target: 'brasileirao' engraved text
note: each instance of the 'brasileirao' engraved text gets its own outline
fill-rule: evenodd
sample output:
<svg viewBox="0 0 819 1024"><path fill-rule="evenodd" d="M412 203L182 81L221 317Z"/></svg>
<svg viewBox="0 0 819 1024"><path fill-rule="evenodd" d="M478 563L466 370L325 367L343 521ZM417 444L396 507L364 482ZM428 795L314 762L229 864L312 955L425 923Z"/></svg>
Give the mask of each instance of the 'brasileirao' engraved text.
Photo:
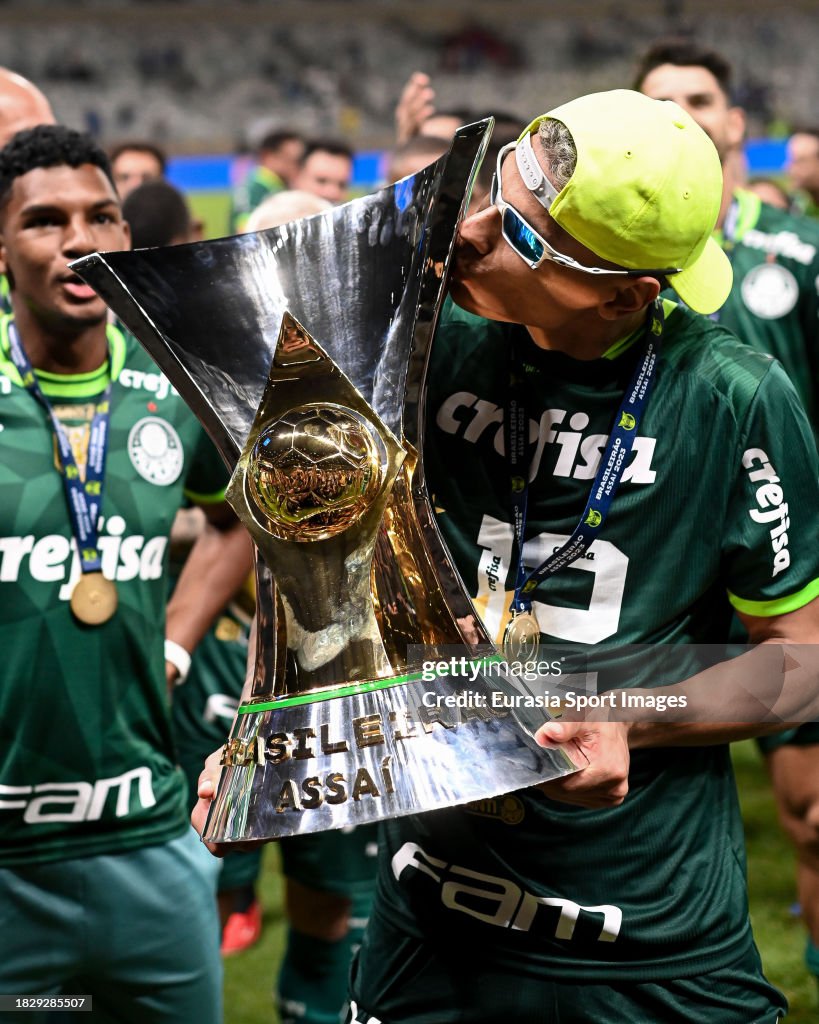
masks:
<svg viewBox="0 0 819 1024"><path fill-rule="evenodd" d="M321 767L321 762L338 755L355 755L356 750L390 745L432 732L435 726L451 731L471 722L478 727L497 718L507 717L508 711L489 707L427 708L421 704L417 709L417 719L410 717L405 710L354 717L344 733L336 733L328 722L314 727L296 728L289 732L273 732L263 741L259 742L261 756L269 763L279 765L289 761L293 762L294 776L283 781L274 804L276 812L315 810L325 803L332 805L369 798L377 799L395 793L395 771L400 770L391 753L385 753L377 764L361 765L348 756L339 772L337 758L332 770L302 775L297 770L303 761L307 772Z"/></svg>

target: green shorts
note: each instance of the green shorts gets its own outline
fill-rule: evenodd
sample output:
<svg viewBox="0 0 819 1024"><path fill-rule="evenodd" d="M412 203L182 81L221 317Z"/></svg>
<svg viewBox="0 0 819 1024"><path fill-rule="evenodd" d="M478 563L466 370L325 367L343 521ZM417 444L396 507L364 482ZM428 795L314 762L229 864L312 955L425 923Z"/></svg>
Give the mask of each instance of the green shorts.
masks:
<svg viewBox="0 0 819 1024"><path fill-rule="evenodd" d="M377 866L377 825L370 824L351 828L288 838L280 842L283 874L310 888L345 896L352 899L363 894L374 892Z"/></svg>
<svg viewBox="0 0 819 1024"><path fill-rule="evenodd" d="M819 722L807 722L798 727L774 734L758 738L757 743L762 753L766 755L783 746L803 746L819 744Z"/></svg>
<svg viewBox="0 0 819 1024"><path fill-rule="evenodd" d="M0 993L35 995L79 994L92 995L93 1012L61 1012L50 1018L62 1024L215 1024L221 1022L222 968L219 947L220 935L215 896L216 863L191 828L182 837L167 843L113 855L103 855L9 869L0 869ZM41 1024L44 1018L35 1012L25 1014L27 1024Z"/></svg>
<svg viewBox="0 0 819 1024"><path fill-rule="evenodd" d="M220 871L218 878L218 892L222 892L234 889L255 886L261 869L263 850L229 852L219 861Z"/></svg>
<svg viewBox="0 0 819 1024"><path fill-rule="evenodd" d="M787 1010L786 999L765 980L755 947L730 966L693 978L645 983L562 983L529 975L511 974L494 965L489 948L481 961L465 962L464 954L457 955L444 939L421 942L378 920L372 920L352 969L350 1011L345 1019L350 1024L369 1024L373 1019L383 1024L594 1024L775 1024Z"/></svg>

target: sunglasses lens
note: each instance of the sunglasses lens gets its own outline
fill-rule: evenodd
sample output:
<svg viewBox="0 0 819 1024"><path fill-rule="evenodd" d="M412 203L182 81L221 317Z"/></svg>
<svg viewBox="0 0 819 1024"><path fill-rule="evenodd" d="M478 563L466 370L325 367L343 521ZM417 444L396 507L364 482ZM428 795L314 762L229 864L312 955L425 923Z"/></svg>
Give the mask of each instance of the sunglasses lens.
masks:
<svg viewBox="0 0 819 1024"><path fill-rule="evenodd" d="M504 236L509 244L528 262L535 263L543 256L544 247L528 226L524 224L512 209L507 208L504 210L502 223Z"/></svg>

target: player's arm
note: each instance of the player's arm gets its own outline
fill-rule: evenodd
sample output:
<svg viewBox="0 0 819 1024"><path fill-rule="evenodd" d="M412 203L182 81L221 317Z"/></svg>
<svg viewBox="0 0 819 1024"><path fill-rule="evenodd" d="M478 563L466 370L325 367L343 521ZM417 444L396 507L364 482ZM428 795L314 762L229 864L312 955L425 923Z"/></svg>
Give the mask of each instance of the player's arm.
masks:
<svg viewBox="0 0 819 1024"><path fill-rule="evenodd" d="M780 731L791 725L819 718L819 492L815 442L794 389L779 367L772 365L749 403L737 444L737 470L723 530L724 574L729 600L745 626L753 648L742 656L717 664L681 682L628 692L666 698L666 708L658 712L656 704L604 707L594 712L594 720L547 722L536 735L545 746L567 743L578 745L591 763L573 776L542 786L552 798L592 807L603 807L620 803L627 793L630 749L720 744Z"/></svg>
<svg viewBox="0 0 819 1024"><path fill-rule="evenodd" d="M739 658L705 671L675 687L663 688L668 694L676 689L686 694L688 715L696 722L632 722L629 732L629 744L632 749L650 746L685 746L730 742L769 734L819 718L819 602L818 598L793 611L769 617L737 612L755 649Z"/></svg>
<svg viewBox="0 0 819 1024"><path fill-rule="evenodd" d="M205 513L205 526L191 549L166 611L166 639L190 654L201 640L216 617L244 583L253 566L253 552L251 540L227 502L200 505ZM175 659L166 663L169 684L175 682L180 676Z"/></svg>
<svg viewBox="0 0 819 1024"><path fill-rule="evenodd" d="M221 763L223 751L221 746L208 756L199 778L197 790L198 800L192 811L191 823L200 836L203 834L210 808L218 787L222 769ZM248 643L248 652L245 682L240 703L249 698L254 676L258 616L254 615L251 625ZM215 855L221 857L230 849L252 849L260 844L256 842L224 844L206 843L207 848Z"/></svg>
<svg viewBox="0 0 819 1024"><path fill-rule="evenodd" d="M754 649L740 657L713 667L677 685L646 691L655 694L686 694L686 708L672 713L670 718L654 713L658 721L635 721L628 723L630 748L701 745L731 742L777 732L819 717L819 602L818 598L793 611L769 617L738 613Z"/></svg>
<svg viewBox="0 0 819 1024"><path fill-rule="evenodd" d="M404 87L395 110L396 144L401 145L418 134L424 122L435 113L434 100L435 94L430 82L429 76L422 72L417 71L412 73Z"/></svg>
<svg viewBox="0 0 819 1024"><path fill-rule="evenodd" d="M721 744L781 731L789 726L819 718L819 598L799 609L771 619L741 616L756 648L740 657L712 667L678 684L630 692L685 700L683 705L668 706L661 714L649 707L629 708L627 721L599 720L618 716L610 710L594 711L594 720L548 722L537 731L536 740L547 748L568 745L578 747L590 764L577 773L538 787L550 798L591 808L602 808L619 805L627 794L631 750L658 747L682 747Z"/></svg>

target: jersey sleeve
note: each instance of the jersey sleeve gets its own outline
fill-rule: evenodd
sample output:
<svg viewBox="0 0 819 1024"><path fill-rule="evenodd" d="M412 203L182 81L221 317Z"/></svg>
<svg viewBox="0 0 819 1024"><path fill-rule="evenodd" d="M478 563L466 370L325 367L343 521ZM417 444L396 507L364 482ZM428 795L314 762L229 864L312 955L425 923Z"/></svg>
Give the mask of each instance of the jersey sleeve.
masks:
<svg viewBox="0 0 819 1024"><path fill-rule="evenodd" d="M185 497L195 504L215 504L225 500L225 493L230 475L215 446L201 426L197 426L197 439L194 445L192 458L190 459L184 489Z"/></svg>
<svg viewBox="0 0 819 1024"><path fill-rule="evenodd" d="M816 354L819 349L819 232L815 232L814 257L808 269L807 281L800 290L800 304L799 319L806 343L806 347L812 353ZM814 381L814 386L818 386Z"/></svg>
<svg viewBox="0 0 819 1024"><path fill-rule="evenodd" d="M796 610L819 595L819 460L812 432L795 390L779 364L774 362L761 382L740 428L735 479L730 503L722 549L729 600L738 611L755 616L773 616Z"/></svg>

